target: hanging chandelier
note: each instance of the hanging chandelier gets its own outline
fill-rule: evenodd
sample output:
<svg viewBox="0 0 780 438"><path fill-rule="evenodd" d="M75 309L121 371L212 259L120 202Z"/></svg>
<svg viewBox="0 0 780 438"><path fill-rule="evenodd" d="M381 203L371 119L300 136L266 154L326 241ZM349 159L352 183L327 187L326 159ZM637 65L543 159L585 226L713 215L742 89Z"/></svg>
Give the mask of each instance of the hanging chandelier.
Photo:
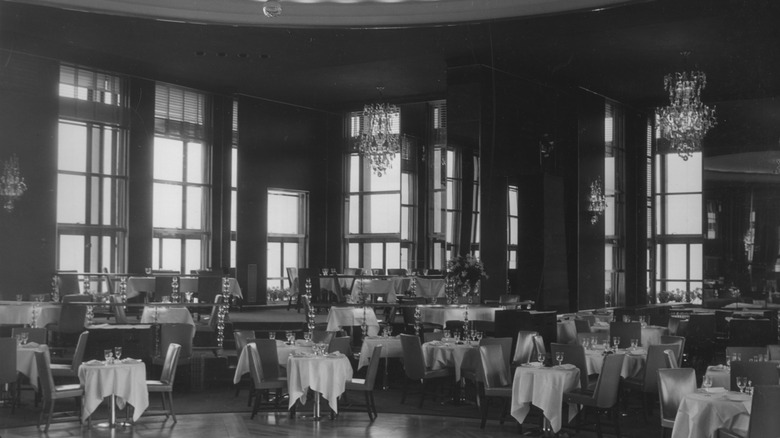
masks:
<svg viewBox="0 0 780 438"><path fill-rule="evenodd" d="M716 125L715 108L711 108L703 104L700 99L701 92L706 86L706 75L699 71L679 72L666 75L664 79L664 86L669 95L670 105L657 110L657 117L662 137L670 142L670 146L683 160L687 160L694 152L701 150L701 141L709 129Z"/></svg>
<svg viewBox="0 0 780 438"><path fill-rule="evenodd" d="M607 207L606 198L604 194L602 178L600 177L591 182L588 203L588 210L591 214L591 224L594 225L598 222L600 216L603 214Z"/></svg>
<svg viewBox="0 0 780 438"><path fill-rule="evenodd" d="M391 161L400 150L400 142L397 123L401 112L397 106L385 103L366 104L363 111L364 123L359 145L359 153L368 160L372 170L380 178L392 165Z"/></svg>
<svg viewBox="0 0 780 438"><path fill-rule="evenodd" d="M3 201L5 210L9 212L13 211L14 207L14 202L26 191L27 187L20 172L17 155L13 155L3 163L3 172L0 176L0 197Z"/></svg>

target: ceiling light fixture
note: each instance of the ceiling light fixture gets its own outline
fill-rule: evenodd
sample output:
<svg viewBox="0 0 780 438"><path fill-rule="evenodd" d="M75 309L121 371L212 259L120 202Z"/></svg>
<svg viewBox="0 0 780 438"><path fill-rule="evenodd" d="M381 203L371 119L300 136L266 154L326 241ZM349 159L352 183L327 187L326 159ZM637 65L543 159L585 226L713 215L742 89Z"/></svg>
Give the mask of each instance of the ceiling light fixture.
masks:
<svg viewBox="0 0 780 438"><path fill-rule="evenodd" d="M266 0L263 7L263 12L266 17L272 18L280 16L282 13L281 1L277 0Z"/></svg>
<svg viewBox="0 0 780 438"><path fill-rule="evenodd" d="M669 95L670 105L657 109L657 119L662 137L670 142L671 149L677 152L683 160L687 160L694 152L701 150L701 142L709 129L716 125L715 108L710 108L701 102L701 90L706 87L706 75L700 71L685 71L666 75L664 79L664 86ZM689 51L682 54L687 57Z"/></svg>
<svg viewBox="0 0 780 438"><path fill-rule="evenodd" d="M397 106L386 103L373 103L364 106L363 115L363 128L359 145L359 151L362 156L367 159L374 173L380 177L392 166L391 161L400 150L399 127L400 111ZM382 87L377 87L381 98Z"/></svg>

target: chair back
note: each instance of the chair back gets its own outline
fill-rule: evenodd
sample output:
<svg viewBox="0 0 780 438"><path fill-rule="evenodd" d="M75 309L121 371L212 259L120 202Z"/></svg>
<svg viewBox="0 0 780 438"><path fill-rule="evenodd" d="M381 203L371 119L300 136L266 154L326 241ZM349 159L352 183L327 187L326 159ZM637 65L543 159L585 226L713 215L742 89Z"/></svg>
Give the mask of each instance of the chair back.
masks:
<svg viewBox="0 0 780 438"><path fill-rule="evenodd" d="M679 363L674 351L670 349L666 349L668 350L664 350L664 354L667 356L667 362L670 368L674 369L675 368L679 368Z"/></svg>
<svg viewBox="0 0 780 438"><path fill-rule="evenodd" d="M36 366L38 371L39 387L43 400L52 400L54 395L55 385L53 378L50 359L48 351L35 351Z"/></svg>
<svg viewBox="0 0 780 438"><path fill-rule="evenodd" d="M590 323L588 320L577 318L575 318L574 321L576 332L577 333L586 333L590 334L591 332Z"/></svg>
<svg viewBox="0 0 780 438"><path fill-rule="evenodd" d="M64 298L64 296L72 294L80 294L80 283L77 275L74 270L73 273L59 273L57 276L58 288L60 296Z"/></svg>
<svg viewBox="0 0 780 438"><path fill-rule="evenodd" d="M197 282L197 294L199 302L208 303L214 302L216 296L221 295L223 286L223 277L215 275L199 276Z"/></svg>
<svg viewBox="0 0 780 438"><path fill-rule="evenodd" d="M500 296L499 297L499 304L501 305L518 303L520 300L520 296L518 295L508 294L504 294Z"/></svg>
<svg viewBox="0 0 780 438"><path fill-rule="evenodd" d="M0 384L14 383L17 382L18 375L17 366L17 345L14 338L0 338Z"/></svg>
<svg viewBox="0 0 780 438"><path fill-rule="evenodd" d="M486 388L495 388L508 386L511 382L508 369L507 362L501 359L503 352L503 347L499 344L494 344L484 345L480 344L479 350L480 354L481 376L479 376Z"/></svg>
<svg viewBox="0 0 780 438"><path fill-rule="evenodd" d="M173 385L179 358L181 351L181 345L174 343L170 343L167 348L160 379L161 382L168 385Z"/></svg>
<svg viewBox="0 0 780 438"><path fill-rule="evenodd" d="M643 392L648 393L656 394L658 390L658 375L657 370L664 368L671 368L669 361L670 359L665 352L667 350L672 350L675 354L680 345L672 344L658 344L647 347L647 360L644 368L643 385Z"/></svg>
<svg viewBox="0 0 780 438"><path fill-rule="evenodd" d="M219 320L218 316L219 314L219 306L213 306L211 309L208 324L215 331ZM222 304L224 301L223 295L219 294L214 297L214 304Z"/></svg>
<svg viewBox="0 0 780 438"><path fill-rule="evenodd" d="M28 333L28 342L34 342L40 344L47 344L47 328L15 327L13 326L11 336L14 337L18 334L24 333Z"/></svg>
<svg viewBox="0 0 780 438"><path fill-rule="evenodd" d="M735 361L731 362L730 379L731 390L737 390L736 380L737 376L746 377L751 381L753 386L760 385L777 385L780 377L778 372L777 363L773 362L750 362L744 359L741 361Z"/></svg>
<svg viewBox="0 0 780 438"><path fill-rule="evenodd" d="M387 272L389 276L403 276L403 277L407 276L407 270L402 268L398 269L388 269Z"/></svg>
<svg viewBox="0 0 780 438"><path fill-rule="evenodd" d="M445 323L444 329L448 330L453 333L458 332L462 333L464 328L464 324L463 320L446 320Z"/></svg>
<svg viewBox="0 0 780 438"><path fill-rule="evenodd" d="M424 379L426 368L424 360L422 348L419 337L414 335L400 334L401 344L402 348L403 364L406 375L409 379L415 380Z"/></svg>
<svg viewBox="0 0 780 438"><path fill-rule="evenodd" d="M683 358L685 350L685 337L680 336L666 335L662 335L660 338L660 344L678 344L680 349L676 352L677 363L677 367L682 367Z"/></svg>
<svg viewBox="0 0 780 438"><path fill-rule="evenodd" d="M614 321L610 323L610 338L620 337L619 348L626 348L631 346L631 339L636 339L641 345L641 323L637 322L630 322Z"/></svg>
<svg viewBox="0 0 780 438"><path fill-rule="evenodd" d="M261 362L257 347L255 343L249 343L247 347L249 355L248 357L249 361L249 368L251 377L255 387L258 387L264 380L263 370L261 364Z"/></svg>
<svg viewBox="0 0 780 438"><path fill-rule="evenodd" d="M479 342L479 346L497 345L501 347L500 351L503 362L506 366L508 370L511 364L510 359L512 343L512 337L502 337L498 338L494 337L483 337Z"/></svg>
<svg viewBox="0 0 780 438"><path fill-rule="evenodd" d="M349 358L353 356L351 344L351 338L348 336L344 336L340 337L335 337L330 340L328 347L328 353L339 352L343 354Z"/></svg>
<svg viewBox="0 0 780 438"><path fill-rule="evenodd" d="M167 352L170 344L176 343L181 347L179 355L179 360L189 360L192 355L193 340L195 333L195 326L191 324L181 323L165 323L160 325L160 352Z"/></svg>
<svg viewBox="0 0 780 438"><path fill-rule="evenodd" d="M534 351L533 337L539 334L535 331L524 331L518 331L517 340L515 345L515 349L512 362L516 364L521 364L530 362Z"/></svg>
<svg viewBox="0 0 780 438"><path fill-rule="evenodd" d="M423 332L423 341L426 342L436 341L440 341L443 339L443 335L444 335L443 331L435 331L431 332ZM510 343L510 348L511 346L511 342ZM511 337L510 340L511 341Z"/></svg>
<svg viewBox="0 0 780 438"><path fill-rule="evenodd" d="M262 371L262 376L264 381L277 380L280 374L279 369L278 353L275 340L267 339L256 339L254 343L256 347Z"/></svg>
<svg viewBox="0 0 780 438"><path fill-rule="evenodd" d="M604 360L602 369L595 387L593 397L598 408L610 408L614 406L618 399L618 394L619 384L621 377L620 375L625 357L625 354L610 354Z"/></svg>
<svg viewBox="0 0 780 438"><path fill-rule="evenodd" d="M333 332L329 332L326 330L321 330L315 329L312 333L312 342L317 343L326 343L330 344L334 334Z"/></svg>
<svg viewBox="0 0 780 438"><path fill-rule="evenodd" d="M533 341L533 348L534 346L532 360L536 360L539 354L546 354L547 352L542 335L537 334L532 337Z"/></svg>
<svg viewBox="0 0 780 438"><path fill-rule="evenodd" d="M695 370L691 368L658 369L658 390L660 405L660 414L663 425L663 420L674 421L682 398L687 394L695 392L697 388Z"/></svg>
<svg viewBox="0 0 780 438"><path fill-rule="evenodd" d="M779 345L773 344L775 345L767 345L768 355L769 353L769 359L772 360L779 361L780 359L780 345Z"/></svg>
<svg viewBox="0 0 780 438"><path fill-rule="evenodd" d="M112 305L111 308L114 314L116 323L119 324L127 324L128 320L126 314L125 307L121 301L120 297L116 295L109 295L109 301Z"/></svg>
<svg viewBox="0 0 780 438"><path fill-rule="evenodd" d="M780 387L775 384L768 386L760 385L754 387L748 433L748 438L753 438L776 437L780 436L780 409Z"/></svg>
<svg viewBox="0 0 780 438"><path fill-rule="evenodd" d="M385 270L382 268L373 268L369 271L371 271L371 275L376 276L381 276L385 275Z"/></svg>
<svg viewBox="0 0 780 438"><path fill-rule="evenodd" d="M747 362L757 356L767 354L768 350L766 347L756 347L734 346L726 346L726 357L730 357L734 354L740 354L742 360Z"/></svg>
<svg viewBox="0 0 780 438"><path fill-rule="evenodd" d="M563 363L575 365L580 371L581 388L586 389L589 383L587 365L584 346L572 344L551 343L551 356L554 361L557 352L561 352L564 354Z"/></svg>
<svg viewBox="0 0 780 438"><path fill-rule="evenodd" d="M56 331L64 333L78 333L84 330L87 310L87 306L78 304L74 301L68 301L67 298L72 297L84 298L84 301L88 302L91 298L87 295L69 295L64 297L63 298L63 304L61 308L59 321Z"/></svg>
<svg viewBox="0 0 780 438"><path fill-rule="evenodd" d="M237 354L241 354L250 339L254 339L256 336L254 330L234 330L234 338L236 349Z"/></svg>
<svg viewBox="0 0 780 438"><path fill-rule="evenodd" d="M681 334L682 333L678 333L680 325L682 319L675 317L670 317L668 321L667 326L669 333L669 335L673 336L677 336Z"/></svg>
<svg viewBox="0 0 780 438"><path fill-rule="evenodd" d="M79 336L77 341L76 348L72 360L71 364L71 368L77 375L79 366L84 362L84 357L88 340L89 332L84 330Z"/></svg>
<svg viewBox="0 0 780 438"><path fill-rule="evenodd" d="M299 289L298 284L298 267L287 267L286 269L289 288L290 294L294 296L298 294Z"/></svg>
<svg viewBox="0 0 780 438"><path fill-rule="evenodd" d="M379 364L381 359L381 353L383 346L380 344L374 347L372 354L366 374L365 381L366 388L373 389L378 371Z"/></svg>

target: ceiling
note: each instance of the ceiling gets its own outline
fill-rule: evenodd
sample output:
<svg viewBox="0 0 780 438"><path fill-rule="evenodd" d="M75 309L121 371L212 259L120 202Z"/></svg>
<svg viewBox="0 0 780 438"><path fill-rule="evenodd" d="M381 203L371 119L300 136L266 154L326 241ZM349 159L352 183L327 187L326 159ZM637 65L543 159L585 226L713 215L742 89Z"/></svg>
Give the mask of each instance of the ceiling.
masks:
<svg viewBox="0 0 780 438"><path fill-rule="evenodd" d="M15 2L0 0L0 56L13 56L13 52L26 52L137 76L177 83L217 93L246 95L324 110L358 109L363 102L379 98L378 86L384 86L383 98L399 102L445 97L447 65L480 63L528 80L564 87L581 87L640 108L666 104L662 76L673 71L697 67L708 73L708 85L702 97L707 104L780 96L780 2L769 0L663 0L632 2L577 0L423 0L386 3L357 0L358 4L317 1L318 11L374 7L407 11L469 5L494 5L494 17L474 12L449 10L448 24L378 25L364 12L351 14L365 18L367 25L286 25L255 22L261 6L248 0L105 0L39 0ZM139 5L138 12L151 17L155 5L166 4L162 19L135 17L116 9L109 14L68 10L44 5L63 5L88 10L87 4L129 8ZM210 22L225 23L232 17L237 24L195 24L181 21L201 21L179 9L189 4L201 14L214 5L227 8ZM285 0L283 16L293 20L295 11L314 6L301 0ZM252 16L239 20L230 11L252 7ZM178 7L182 17L171 22ZM691 51L687 61L679 52ZM545 2L553 9L540 10ZM565 12L576 5L577 11Z"/></svg>

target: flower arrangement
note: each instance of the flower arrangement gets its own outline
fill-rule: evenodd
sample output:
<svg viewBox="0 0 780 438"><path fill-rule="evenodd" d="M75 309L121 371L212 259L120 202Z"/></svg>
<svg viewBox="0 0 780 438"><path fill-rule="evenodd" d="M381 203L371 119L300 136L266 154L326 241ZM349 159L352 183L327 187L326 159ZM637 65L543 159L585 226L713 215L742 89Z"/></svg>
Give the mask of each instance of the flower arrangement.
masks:
<svg viewBox="0 0 780 438"><path fill-rule="evenodd" d="M483 265L481 261L471 255L465 256L458 256L452 259L447 262L447 278L453 280L457 285L462 286L468 285L472 289L481 278L488 278Z"/></svg>

